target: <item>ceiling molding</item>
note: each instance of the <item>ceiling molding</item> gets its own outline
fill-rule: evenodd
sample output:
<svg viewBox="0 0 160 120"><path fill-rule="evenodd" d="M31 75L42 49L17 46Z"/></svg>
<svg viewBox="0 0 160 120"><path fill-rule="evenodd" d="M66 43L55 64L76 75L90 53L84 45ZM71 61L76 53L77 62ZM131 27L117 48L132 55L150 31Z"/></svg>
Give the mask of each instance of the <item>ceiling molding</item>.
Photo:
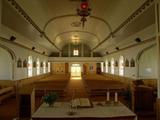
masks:
<svg viewBox="0 0 160 120"><path fill-rule="evenodd" d="M47 39L45 40L49 41L59 52L60 50L49 38L39 27L31 18L22 8L15 0L8 0L8 1L11 5L12 6L13 6L20 15L24 17L26 21L34 27L40 34L41 35L42 35Z"/></svg>
<svg viewBox="0 0 160 120"><path fill-rule="evenodd" d="M111 55L111 54L119 52L133 47L144 44L150 42L154 41L156 38L157 37L153 37L148 39L147 39L138 43L131 45L128 46L120 49L118 51L114 51L107 54L107 55ZM156 44L156 43L155 42L155 44Z"/></svg>
<svg viewBox="0 0 160 120"><path fill-rule="evenodd" d="M93 51L106 41L111 37L113 37L113 34L111 32L106 38L95 46L91 51Z"/></svg>
<svg viewBox="0 0 160 120"><path fill-rule="evenodd" d="M34 50L32 50L32 48L27 47L21 44L11 41L8 39L0 36L0 40L4 42L6 42L12 44L13 44L20 47L31 51L37 53L41 55L49 57L48 56L50 55L46 55L38 51Z"/></svg>
<svg viewBox="0 0 160 120"><path fill-rule="evenodd" d="M54 17L49 20L48 19L48 23L47 21L43 29L44 33L47 27L52 21L63 18L70 17L76 17L79 15L75 14L67 14L69 15L65 15ZM90 16L90 18L98 20L102 22L106 25L110 32L111 34L112 32L112 30L110 24L105 20L101 18L94 16Z"/></svg>
<svg viewBox="0 0 160 120"><path fill-rule="evenodd" d="M134 21L135 17L136 18L149 8L154 2L154 0L148 0L144 3L134 12L119 26L113 31L112 32L111 34L106 37L103 41L96 45L97 46L93 48L92 51L99 47L101 45L111 37L113 37L115 33L116 33L128 24L133 21Z"/></svg>
<svg viewBox="0 0 160 120"><path fill-rule="evenodd" d="M74 30L72 31L67 31L57 34L54 39L56 40L57 38L58 37L62 35L74 32L77 33L84 33L89 34L93 36L97 39L98 42L100 42L100 38L95 34L87 31L83 31L75 30L77 31Z"/></svg>
<svg viewBox="0 0 160 120"><path fill-rule="evenodd" d="M147 1L143 3L140 7L129 16L122 24L113 31L113 35L114 34L124 27L125 26L131 22L134 21L135 17L136 18L149 8L154 2L154 0L147 0Z"/></svg>

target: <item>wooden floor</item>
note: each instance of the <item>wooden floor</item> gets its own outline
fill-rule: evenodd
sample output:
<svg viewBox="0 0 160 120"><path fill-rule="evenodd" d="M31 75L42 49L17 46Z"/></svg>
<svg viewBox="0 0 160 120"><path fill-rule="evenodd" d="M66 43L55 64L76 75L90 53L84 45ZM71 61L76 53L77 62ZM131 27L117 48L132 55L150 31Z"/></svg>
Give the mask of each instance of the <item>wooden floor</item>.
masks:
<svg viewBox="0 0 160 120"><path fill-rule="evenodd" d="M13 97L11 98L10 98L3 102L0 106L0 120L13 120L18 116L17 113L17 106L18 102L17 104L16 99L17 98ZM82 80L70 80L68 86L68 91L67 91L68 93L66 97L68 98L72 97L72 96L75 91L75 96L78 97L88 97L87 93L86 95L86 90ZM144 113L139 116L138 115L138 120L156 120L155 117L155 115L147 113ZM36 98L36 109L40 106L41 102L41 98L37 97ZM103 100L106 98L102 97L96 97L91 99L95 100ZM124 105L126 101L121 98L120 97L120 101L124 103ZM24 120L29 120L28 118Z"/></svg>

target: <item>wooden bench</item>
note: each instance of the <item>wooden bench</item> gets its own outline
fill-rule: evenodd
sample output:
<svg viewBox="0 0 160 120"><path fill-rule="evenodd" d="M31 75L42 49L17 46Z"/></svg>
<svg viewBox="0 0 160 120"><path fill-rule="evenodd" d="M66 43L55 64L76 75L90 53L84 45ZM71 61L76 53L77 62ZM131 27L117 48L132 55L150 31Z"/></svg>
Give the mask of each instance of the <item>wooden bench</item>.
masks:
<svg viewBox="0 0 160 120"><path fill-rule="evenodd" d="M109 77L106 77L102 75L93 74L95 75L90 76L92 75L86 75L84 78L84 82L90 96L106 96L106 92L109 90L111 92L120 92L118 93L122 92L122 91L127 89L127 85L122 82L121 82L117 80L113 80Z"/></svg>
<svg viewBox="0 0 160 120"><path fill-rule="evenodd" d="M15 93L14 87L3 87L5 88L1 88L0 91L0 103L1 105L2 101L14 95Z"/></svg>
<svg viewBox="0 0 160 120"><path fill-rule="evenodd" d="M68 84L68 80L51 80L47 81L41 81L34 83L35 91L36 96L42 96L47 93L51 92L55 92L57 93L59 97L64 97L66 92L66 88Z"/></svg>
<svg viewBox="0 0 160 120"><path fill-rule="evenodd" d="M10 80L0 80L0 103L3 103L1 102L12 96L15 94L15 86L14 88L15 84L14 81Z"/></svg>

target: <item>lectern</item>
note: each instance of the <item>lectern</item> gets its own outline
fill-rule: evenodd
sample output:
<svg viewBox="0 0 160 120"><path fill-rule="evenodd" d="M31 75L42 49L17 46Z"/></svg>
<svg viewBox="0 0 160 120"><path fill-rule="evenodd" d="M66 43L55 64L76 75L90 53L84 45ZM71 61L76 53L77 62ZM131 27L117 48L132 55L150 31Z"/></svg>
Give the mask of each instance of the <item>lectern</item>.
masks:
<svg viewBox="0 0 160 120"><path fill-rule="evenodd" d="M19 95L19 117L22 118L31 117L31 116L35 110L35 92L34 88L28 86L20 88Z"/></svg>

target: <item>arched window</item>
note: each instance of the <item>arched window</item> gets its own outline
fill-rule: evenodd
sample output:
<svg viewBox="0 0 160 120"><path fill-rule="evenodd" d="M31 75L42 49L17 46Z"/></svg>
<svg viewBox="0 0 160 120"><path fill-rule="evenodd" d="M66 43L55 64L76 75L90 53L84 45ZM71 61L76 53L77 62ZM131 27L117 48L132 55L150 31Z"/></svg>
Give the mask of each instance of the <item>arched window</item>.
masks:
<svg viewBox="0 0 160 120"><path fill-rule="evenodd" d="M44 60L43 65L43 73L46 73L46 62Z"/></svg>
<svg viewBox="0 0 160 120"><path fill-rule="evenodd" d="M119 75L123 76L124 74L124 57L122 56L120 56L119 61Z"/></svg>
<svg viewBox="0 0 160 120"><path fill-rule="evenodd" d="M33 74L33 67L32 56L29 56L28 59L28 77L31 77Z"/></svg>
<svg viewBox="0 0 160 120"><path fill-rule="evenodd" d="M36 62L37 66L36 65L37 69L36 71L38 76L40 73L40 61L38 57Z"/></svg>
<svg viewBox="0 0 160 120"><path fill-rule="evenodd" d="M111 61L111 74L114 74L114 58L112 58Z"/></svg>
<svg viewBox="0 0 160 120"><path fill-rule="evenodd" d="M50 62L48 62L48 72L50 72L51 66Z"/></svg>
<svg viewBox="0 0 160 120"><path fill-rule="evenodd" d="M106 69L106 73L108 73L108 61L107 59L105 63L106 65L105 64Z"/></svg>
<svg viewBox="0 0 160 120"><path fill-rule="evenodd" d="M101 72L104 72L104 65L102 61L101 64Z"/></svg>

